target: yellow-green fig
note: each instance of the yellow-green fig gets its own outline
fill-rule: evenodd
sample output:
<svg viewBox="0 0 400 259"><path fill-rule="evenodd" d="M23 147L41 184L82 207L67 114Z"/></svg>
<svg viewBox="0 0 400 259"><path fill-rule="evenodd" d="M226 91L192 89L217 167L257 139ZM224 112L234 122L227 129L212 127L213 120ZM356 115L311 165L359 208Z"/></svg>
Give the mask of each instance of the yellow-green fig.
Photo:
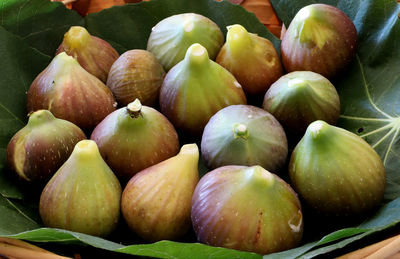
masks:
<svg viewBox="0 0 400 259"><path fill-rule="evenodd" d="M51 179L46 186L43 191L40 198L39 211L44 224L48 227L65 229L69 230L97 236L106 236L112 232L118 224L120 212L121 187L119 182L114 174L101 157L97 146L95 142L90 140L81 140L75 147L71 155L68 159Z"/></svg>
<svg viewBox="0 0 400 259"><path fill-rule="evenodd" d="M162 162L148 168L135 175L128 183L123 192L121 204L121 211L129 227L140 236L146 240L153 241L176 239L186 233L190 227L190 216L192 195L199 180L198 166L199 152L196 144L186 144L181 149L179 154Z"/></svg>
<svg viewBox="0 0 400 259"><path fill-rule="evenodd" d="M374 149L360 137L346 130L330 125L323 121L315 121L309 125L304 136L298 144L292 154L289 167L289 173L292 185L302 198L313 208L323 214L342 216L358 216L370 210L380 204L384 194L386 179L385 169L381 159Z"/></svg>
<svg viewBox="0 0 400 259"><path fill-rule="evenodd" d="M227 38L226 42L222 47L216 59L217 62L231 72L242 86L245 93L249 95L263 95L269 89L270 85L278 79L283 73L282 65L278 54L271 42L267 39L248 32L243 26L236 24L228 27Z"/></svg>

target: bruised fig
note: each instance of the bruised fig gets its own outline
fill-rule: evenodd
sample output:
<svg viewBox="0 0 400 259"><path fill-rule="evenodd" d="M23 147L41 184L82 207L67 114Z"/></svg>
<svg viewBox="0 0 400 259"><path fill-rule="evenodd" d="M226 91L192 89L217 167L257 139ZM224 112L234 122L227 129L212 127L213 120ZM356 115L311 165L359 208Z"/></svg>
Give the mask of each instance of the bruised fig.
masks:
<svg viewBox="0 0 400 259"><path fill-rule="evenodd" d="M119 104L124 106L135 100L137 97L145 105L154 106L158 98L160 88L162 84L165 74L165 72L162 66L154 56L152 53L144 50L137 49L135 50L130 50L122 54L112 66L109 75L107 82L107 85L111 90L115 96Z"/></svg>
<svg viewBox="0 0 400 259"><path fill-rule="evenodd" d="M117 179L111 170L103 160L100 154L95 142L90 140L81 140L75 147L71 155L68 159L47 184L42 193L40 198L39 211L44 224L48 227L64 229L102 237L106 236L114 230L119 220L120 209L121 187Z"/></svg>
<svg viewBox="0 0 400 259"><path fill-rule="evenodd" d="M168 240L175 239L185 234L191 226L190 217L192 195L199 180L198 164L199 154L197 144L186 144L181 149L179 154L162 162L152 166L140 172L131 178L123 192L121 204L121 211L129 227L140 236L146 240L151 241Z"/></svg>
<svg viewBox="0 0 400 259"><path fill-rule="evenodd" d="M291 133L301 137L310 123L317 120L322 120L334 125L336 124L340 114L340 102L338 94L335 88L328 79L316 73L309 71L299 71L286 74L274 83L264 96L263 108L275 116L280 123Z"/></svg>
<svg viewBox="0 0 400 259"><path fill-rule="evenodd" d="M179 145L178 136L172 124L159 112L153 108L141 105L140 101L137 99L125 107L121 108L107 116L93 131L91 137L97 144L104 159L118 177L122 180L127 181L138 172L148 167L158 163L177 154L179 150Z"/></svg>
<svg viewBox="0 0 400 259"><path fill-rule="evenodd" d="M296 194L289 185L280 178L259 166L248 167L242 166L225 166L214 170L202 177L197 186L193 195L191 216L194 229L198 240L209 245L265 254L276 252L296 247L301 241L303 230L303 219L301 206Z"/></svg>
<svg viewBox="0 0 400 259"><path fill-rule="evenodd" d="M282 61L287 72L298 71L312 71L320 74L330 79L347 66L352 61L356 54L358 41L356 28L348 16L336 7L324 4L313 4L302 8L296 15L290 24L282 39L281 46Z"/></svg>
<svg viewBox="0 0 400 259"><path fill-rule="evenodd" d="M72 26L64 36L63 40L56 52L56 55L63 52L75 58L84 69L104 82L106 82L109 71L112 65L119 56L118 52L106 41L95 36L90 35L88 31L84 27L78 26Z"/></svg>
<svg viewBox="0 0 400 259"><path fill-rule="evenodd" d="M224 38L219 26L205 16L193 13L185 13L171 16L162 20L153 27L147 43L147 50L153 53L163 66L166 71L170 70L175 65L183 59L188 48L194 43L198 43L205 47L207 50L211 59L214 59L223 44Z"/></svg>
<svg viewBox="0 0 400 259"><path fill-rule="evenodd" d="M226 42L221 49L216 59L217 62L231 72L242 86L246 94L251 95L263 95L267 91L271 84L277 80L283 73L282 66L277 52L271 42L267 39L248 32L243 26L237 24L228 27L227 38Z"/></svg>
<svg viewBox="0 0 400 259"><path fill-rule="evenodd" d="M24 181L31 182L44 182L52 176L69 157L76 143L87 138L82 130L71 122L64 120L55 118L48 110L39 110L30 114L28 124L17 132L11 139L7 147L7 163L12 172L16 172L18 177Z"/></svg>
<svg viewBox="0 0 400 259"><path fill-rule="evenodd" d="M209 59L206 49L199 44L193 44L187 51L185 59L171 69L167 74L162 85L160 93L160 107L163 114L165 114L175 127L188 133L196 136L201 134L209 119L219 110L227 106L237 104L246 104L246 98L240 84L239 84L231 73L221 66Z"/></svg>
<svg viewBox="0 0 400 259"><path fill-rule="evenodd" d="M328 124L322 121L315 121L309 125L304 136L298 144L292 154L289 167L289 174L294 188L311 207L323 214L342 216L356 216L366 212L379 204L383 198L386 180L385 175L385 168L379 156L375 151L368 143L358 136L348 131Z"/></svg>
<svg viewBox="0 0 400 259"><path fill-rule="evenodd" d="M288 151L288 146L285 133L279 122L269 113L264 110L254 106L246 105L233 105L224 108L217 112L208 122L204 130L201 143L201 148L203 159L207 167L212 169L226 165L245 165L250 166L255 165L259 165L271 172L277 172L285 163Z"/></svg>
<svg viewBox="0 0 400 259"><path fill-rule="evenodd" d="M27 111L32 112L41 109L48 109L58 118L67 120L75 124L85 130L91 129L110 113L115 110L116 103L113 95L110 89L97 78L83 69L75 59L63 52L56 56L48 66L34 80L29 89L27 97Z"/></svg>

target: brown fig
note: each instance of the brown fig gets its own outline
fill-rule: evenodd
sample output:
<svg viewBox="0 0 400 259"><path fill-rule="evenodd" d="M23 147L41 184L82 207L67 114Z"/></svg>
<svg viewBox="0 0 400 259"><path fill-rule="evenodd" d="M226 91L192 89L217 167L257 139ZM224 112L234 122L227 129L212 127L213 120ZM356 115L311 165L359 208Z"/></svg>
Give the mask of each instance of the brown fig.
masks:
<svg viewBox="0 0 400 259"><path fill-rule="evenodd" d="M119 56L118 52L107 42L104 40L95 36L90 35L88 31L84 27L78 26L72 26L64 36L63 41L56 51L56 55L63 52L75 58L84 69L104 82L106 82L110 68L115 61Z"/></svg>
<svg viewBox="0 0 400 259"><path fill-rule="evenodd" d="M63 52L56 56L48 66L34 80L29 89L27 97L27 110L30 112L42 109L48 109L58 118L67 120L75 124L84 130L92 129L95 126L105 117L110 113L115 110L116 104L114 97L110 89L97 78L83 69L75 59Z"/></svg>

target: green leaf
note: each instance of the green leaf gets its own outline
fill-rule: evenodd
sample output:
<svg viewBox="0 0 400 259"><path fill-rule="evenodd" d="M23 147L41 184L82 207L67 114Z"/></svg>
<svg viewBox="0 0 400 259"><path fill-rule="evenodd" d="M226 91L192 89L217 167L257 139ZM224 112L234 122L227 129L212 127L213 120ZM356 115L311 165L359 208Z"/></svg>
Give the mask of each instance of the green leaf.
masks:
<svg viewBox="0 0 400 259"><path fill-rule="evenodd" d="M28 44L48 55L53 56L57 48L62 41L64 33L73 25L84 25L84 20L76 12L66 9L62 3L58 2L52 2L48 0L3 0L0 5L0 25L4 27L7 30L22 37Z"/></svg>

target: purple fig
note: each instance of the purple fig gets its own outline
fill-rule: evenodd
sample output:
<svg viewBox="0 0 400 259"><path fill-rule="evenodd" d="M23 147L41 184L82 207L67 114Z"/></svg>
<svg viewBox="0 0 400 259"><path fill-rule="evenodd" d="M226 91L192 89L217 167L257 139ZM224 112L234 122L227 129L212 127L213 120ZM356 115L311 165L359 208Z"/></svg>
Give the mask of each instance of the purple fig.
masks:
<svg viewBox="0 0 400 259"><path fill-rule="evenodd" d="M194 135L200 135L208 121L217 111L227 106L237 104L246 104L246 98L240 84L239 84L231 73L221 66L209 59L206 49L199 44L193 44L187 51L185 59L175 66L167 73L160 91L160 107L163 114L165 114L175 127L188 133Z"/></svg>
<svg viewBox="0 0 400 259"><path fill-rule="evenodd" d="M207 167L213 169L227 165L245 165L250 166L255 165L259 165L271 172L276 172L285 164L288 151L288 146L285 133L281 125L271 114L260 108L248 105L233 105L222 109L215 114L209 121L204 130L201 143L201 148L203 159Z"/></svg>
<svg viewBox="0 0 400 259"><path fill-rule="evenodd" d="M110 89L97 78L83 69L75 59L63 52L55 57L45 70L38 75L30 86L27 97L27 108L29 112L35 111L41 109L48 109L58 118L64 119L70 121L85 130L92 129L105 117L110 113L115 110L116 103L113 95Z"/></svg>
<svg viewBox="0 0 400 259"><path fill-rule="evenodd" d="M118 177L122 180L127 181L138 172L173 156L177 154L179 150L179 145L178 136L172 124L159 112L153 108L141 105L140 101L137 99L126 107L121 108L107 116L93 131L91 137L97 144L104 159Z"/></svg>
<svg viewBox="0 0 400 259"><path fill-rule="evenodd" d="M194 43L198 43L205 47L207 50L211 59L214 59L223 44L224 38L222 32L218 26L218 25L205 16L193 13L185 13L171 16L162 20L153 27L147 43L147 50L153 53L163 66L166 71L169 70L183 59L188 48Z"/></svg>
<svg viewBox="0 0 400 259"><path fill-rule="evenodd" d="M310 123L317 120L323 120L334 125L336 124L340 114L340 102L338 94L335 88L328 79L316 73L309 71L299 71L289 73L283 76L273 84L264 96L263 108L275 116L280 123L291 133L298 136L302 136Z"/></svg>
<svg viewBox="0 0 400 259"><path fill-rule="evenodd" d="M71 122L64 120L55 118L48 110L39 110L30 114L28 124L17 132L11 139L7 147L7 163L9 168L21 179L28 182L45 182L52 176L69 157L76 143L87 138L82 130Z"/></svg>
<svg viewBox="0 0 400 259"><path fill-rule="evenodd" d="M296 15L292 21L283 37L281 44L282 61L287 72L298 71L312 71L320 74L328 78L334 77L337 73L345 68L354 59L357 49L357 32L353 23L348 16L336 7L324 4L312 4L301 9Z"/></svg>
<svg viewBox="0 0 400 259"><path fill-rule="evenodd" d="M277 52L271 42L267 39L248 32L243 26L237 24L228 27L227 38L226 42L221 49L216 59L217 62L231 72L242 86L246 94L251 95L263 95L267 91L271 84L277 80L283 73L282 65Z"/></svg>
<svg viewBox="0 0 400 259"><path fill-rule="evenodd" d="M101 236L106 236L114 230L119 220L120 211L121 187L116 177L111 170L103 160L100 154L95 142L90 140L84 140L77 143L71 155L68 159L46 185L40 197L39 210L42 219L45 226L55 228L60 228L92 235Z"/></svg>
<svg viewBox="0 0 400 259"><path fill-rule="evenodd" d="M104 40L95 36L90 35L88 31L84 27L78 26L72 26L64 36L63 40L56 52L56 55L63 52L75 58L84 69L104 82L106 82L109 71L112 65L119 56L118 52L107 42Z"/></svg>
<svg viewBox="0 0 400 259"><path fill-rule="evenodd" d="M264 254L272 253L296 247L301 241L303 230L303 219L301 206L296 194L289 185L280 178L259 166L248 167L242 166L225 166L214 170L202 177L197 186L193 195L191 216L193 226L199 241L211 245Z"/></svg>
<svg viewBox="0 0 400 259"><path fill-rule="evenodd" d="M197 144L187 144L182 147L178 155L143 170L131 178L123 192L121 204L121 211L129 227L140 236L146 240L150 241L169 240L178 238L185 234L191 226L190 216L192 195L199 180L198 164L199 154Z"/></svg>
<svg viewBox="0 0 400 259"><path fill-rule="evenodd" d="M298 144L292 154L289 167L289 174L293 187L306 202L313 208L323 214L342 216L347 216L360 215L380 204L384 194L386 181L385 168L379 156L376 152L368 143L358 136L348 131L328 124L322 121L315 121L309 125L304 136Z"/></svg>
<svg viewBox="0 0 400 259"><path fill-rule="evenodd" d="M165 74L165 72L162 66L150 51L136 49L138 50L130 50L122 54L114 63L111 68L107 82L107 85L114 94L119 104L124 106L135 100L136 98L140 99L143 104L149 106L154 106L158 100L159 90L162 84Z"/></svg>

